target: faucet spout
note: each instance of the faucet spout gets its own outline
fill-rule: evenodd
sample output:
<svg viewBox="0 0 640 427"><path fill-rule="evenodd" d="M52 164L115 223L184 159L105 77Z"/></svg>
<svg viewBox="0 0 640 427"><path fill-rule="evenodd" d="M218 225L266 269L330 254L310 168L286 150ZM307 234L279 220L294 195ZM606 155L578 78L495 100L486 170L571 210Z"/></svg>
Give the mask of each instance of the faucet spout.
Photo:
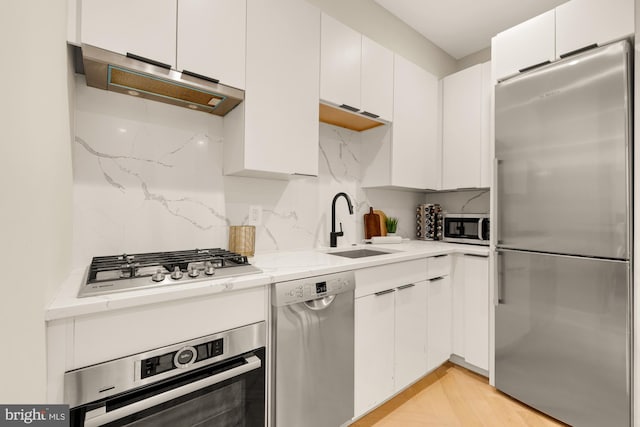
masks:
<svg viewBox="0 0 640 427"><path fill-rule="evenodd" d="M332 202L332 227L330 235L330 247L337 247L337 237L345 235L342 229L342 223L340 223L340 231L336 232L335 215L335 210L336 202L340 197L344 197L347 203L350 215L354 215L353 206L349 197L346 193L340 192L335 195Z"/></svg>

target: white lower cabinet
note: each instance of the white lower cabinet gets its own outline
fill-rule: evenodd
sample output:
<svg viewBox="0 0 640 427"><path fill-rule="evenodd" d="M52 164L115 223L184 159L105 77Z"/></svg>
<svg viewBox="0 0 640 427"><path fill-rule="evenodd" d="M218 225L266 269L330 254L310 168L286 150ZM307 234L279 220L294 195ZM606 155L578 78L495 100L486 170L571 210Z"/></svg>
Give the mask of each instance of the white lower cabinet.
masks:
<svg viewBox="0 0 640 427"><path fill-rule="evenodd" d="M354 403L355 416L359 416L383 401L389 396L393 394L394 386L393 372L394 368L394 356L395 350L394 341L395 293L392 289L391 292L372 294L356 299L355 306L355 332L354 373L355 378Z"/></svg>
<svg viewBox="0 0 640 427"><path fill-rule="evenodd" d="M487 372L489 367L489 257L472 254L455 255L453 272L452 297L452 353L462 358L468 363Z"/></svg>
<svg viewBox="0 0 640 427"><path fill-rule="evenodd" d="M452 353L452 293L450 276L442 276L431 279L427 282L428 297L427 298L427 326L428 330L427 337L428 342L427 351L427 371L431 371L447 361Z"/></svg>
<svg viewBox="0 0 640 427"><path fill-rule="evenodd" d="M484 370L489 370L489 262L488 257L464 254L465 280L465 337L465 361Z"/></svg>
<svg viewBox="0 0 640 427"><path fill-rule="evenodd" d="M427 282L421 282L403 285L358 298L355 302L355 364L354 368L355 382L355 416L361 415L417 380L427 372Z"/></svg>
<svg viewBox="0 0 640 427"><path fill-rule="evenodd" d="M427 372L427 291L428 293L427 282L423 281L418 283L397 287L395 298L395 391L401 390L417 380Z"/></svg>

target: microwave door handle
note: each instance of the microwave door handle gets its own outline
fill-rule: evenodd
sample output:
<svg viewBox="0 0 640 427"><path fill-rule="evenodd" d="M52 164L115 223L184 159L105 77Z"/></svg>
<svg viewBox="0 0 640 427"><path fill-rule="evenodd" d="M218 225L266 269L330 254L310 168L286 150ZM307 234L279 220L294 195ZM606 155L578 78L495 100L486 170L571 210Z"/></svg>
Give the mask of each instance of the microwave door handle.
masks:
<svg viewBox="0 0 640 427"><path fill-rule="evenodd" d="M483 235L482 231L483 229L483 224L484 218L479 218L478 221L478 231L477 233L479 242L483 240L482 234Z"/></svg>
<svg viewBox="0 0 640 427"><path fill-rule="evenodd" d="M254 355L245 358L246 363L242 365L185 385L152 396L148 398L114 410L109 412L104 412L104 406L93 411L102 411L102 414L96 414L91 411L87 412L84 426L89 427L100 426L114 421L166 402L204 388L221 382L259 368L262 366L261 359Z"/></svg>

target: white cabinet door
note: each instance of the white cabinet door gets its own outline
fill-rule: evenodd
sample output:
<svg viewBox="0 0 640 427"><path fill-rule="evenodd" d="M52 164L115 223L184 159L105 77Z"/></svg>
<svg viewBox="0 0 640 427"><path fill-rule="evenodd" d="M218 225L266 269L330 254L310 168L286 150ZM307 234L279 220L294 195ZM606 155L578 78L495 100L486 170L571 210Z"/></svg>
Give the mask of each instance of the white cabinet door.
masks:
<svg viewBox="0 0 640 427"><path fill-rule="evenodd" d="M361 78L361 109L365 112L374 114L387 121L392 121L393 115L393 66L394 57L393 52L385 48L366 37L362 35Z"/></svg>
<svg viewBox="0 0 640 427"><path fill-rule="evenodd" d="M320 98L324 101L337 105L347 105L360 111L361 34L343 24L330 16L323 13L321 28L321 47ZM297 51L292 51L292 59L299 60Z"/></svg>
<svg viewBox="0 0 640 427"><path fill-rule="evenodd" d="M492 60L495 64L495 79L500 80L518 73L520 70L555 59L555 10L551 10L498 34L492 41Z"/></svg>
<svg viewBox="0 0 640 427"><path fill-rule="evenodd" d="M572 0L561 5L556 8L556 51L558 56L574 51L593 44L601 45L614 40L634 34L634 0Z"/></svg>
<svg viewBox="0 0 640 427"><path fill-rule="evenodd" d="M427 282L423 281L415 284L404 285L397 288L395 306L395 391L400 391L417 380L427 372Z"/></svg>
<svg viewBox="0 0 640 427"><path fill-rule="evenodd" d="M81 42L123 54L130 53L169 65L176 68L176 0L82 0L81 9Z"/></svg>
<svg viewBox="0 0 640 427"><path fill-rule="evenodd" d="M465 361L484 370L489 370L489 258L467 254L463 256L465 272L465 348Z"/></svg>
<svg viewBox="0 0 640 427"><path fill-rule="evenodd" d="M467 322L466 317L465 288L465 279L466 273L464 255L454 255L451 278L452 296L452 353L462 358L465 358L465 341L466 337L465 326Z"/></svg>
<svg viewBox="0 0 640 427"><path fill-rule="evenodd" d="M479 64L443 78L443 85L442 107L443 121L442 189L450 189L480 187L481 177L482 124L483 91L482 78L482 65Z"/></svg>
<svg viewBox="0 0 640 427"><path fill-rule="evenodd" d="M202 75L219 80L223 84L234 87L244 89L245 85L246 27L246 0L178 0L177 51L177 69L190 71Z"/></svg>
<svg viewBox="0 0 640 427"><path fill-rule="evenodd" d="M482 95L481 116L482 130L480 160L480 187L489 188L492 184L492 147L491 140L494 129L493 96L492 65L490 61L482 64Z"/></svg>
<svg viewBox="0 0 640 427"><path fill-rule="evenodd" d="M274 0L267 2L259 0L247 0L247 48L246 71L246 100L224 118L224 174L281 178L296 174L318 175L318 146L319 124L318 120L320 40L320 11L307 2L296 0Z"/></svg>
<svg viewBox="0 0 640 427"><path fill-rule="evenodd" d="M439 278L430 279L427 283L428 292L427 323L428 328L427 341L427 370L431 371L447 361L452 353L452 296L451 281L449 276L437 277Z"/></svg>
<svg viewBox="0 0 640 427"><path fill-rule="evenodd" d="M355 300L354 384L354 408L355 416L359 416L383 401L394 393L394 333L395 291L391 290L388 292L368 295Z"/></svg>
<svg viewBox="0 0 640 427"><path fill-rule="evenodd" d="M418 66L400 56L394 55L394 104L392 134L391 176L391 185L401 187L421 189L439 189L441 178L441 159L437 125L439 116L438 99L438 82L437 78Z"/></svg>

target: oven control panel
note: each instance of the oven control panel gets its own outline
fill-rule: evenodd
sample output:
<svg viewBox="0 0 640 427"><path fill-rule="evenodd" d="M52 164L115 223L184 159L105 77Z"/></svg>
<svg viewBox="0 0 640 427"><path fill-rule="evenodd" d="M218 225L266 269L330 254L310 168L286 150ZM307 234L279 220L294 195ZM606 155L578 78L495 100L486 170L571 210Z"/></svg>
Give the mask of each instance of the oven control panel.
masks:
<svg viewBox="0 0 640 427"><path fill-rule="evenodd" d="M298 280L276 283L272 289L272 305L277 306L289 305L343 293L355 291L355 278L353 272L339 273L312 277Z"/></svg>
<svg viewBox="0 0 640 427"><path fill-rule="evenodd" d="M223 354L224 343L223 338L221 338L193 346L187 346L175 351L141 360L141 367L140 378L143 379L169 371L176 369L186 368L197 362L219 356Z"/></svg>

